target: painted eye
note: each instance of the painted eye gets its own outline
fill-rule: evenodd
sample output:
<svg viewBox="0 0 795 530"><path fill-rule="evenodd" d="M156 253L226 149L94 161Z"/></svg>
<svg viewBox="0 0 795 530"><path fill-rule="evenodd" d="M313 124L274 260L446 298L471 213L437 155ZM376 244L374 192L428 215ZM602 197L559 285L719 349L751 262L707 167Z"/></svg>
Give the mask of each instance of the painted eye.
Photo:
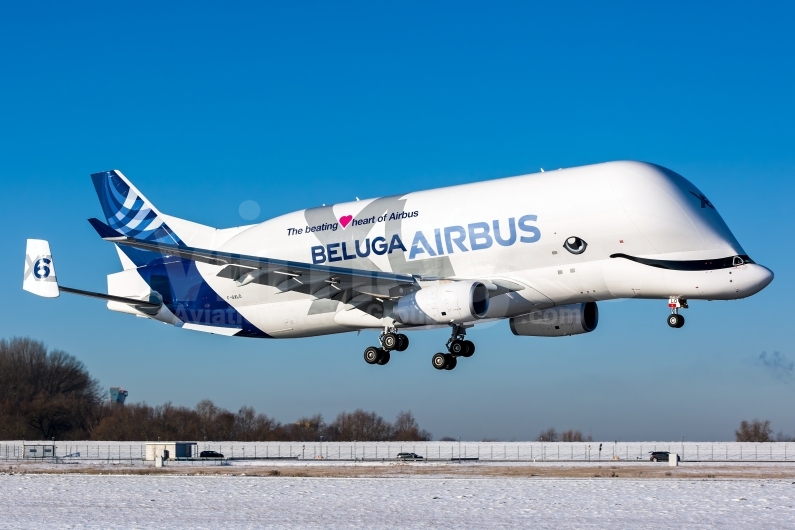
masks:
<svg viewBox="0 0 795 530"><path fill-rule="evenodd" d="M585 241L578 237L569 237L564 243L563 247L571 253L576 255L581 254L586 250L587 244Z"/></svg>

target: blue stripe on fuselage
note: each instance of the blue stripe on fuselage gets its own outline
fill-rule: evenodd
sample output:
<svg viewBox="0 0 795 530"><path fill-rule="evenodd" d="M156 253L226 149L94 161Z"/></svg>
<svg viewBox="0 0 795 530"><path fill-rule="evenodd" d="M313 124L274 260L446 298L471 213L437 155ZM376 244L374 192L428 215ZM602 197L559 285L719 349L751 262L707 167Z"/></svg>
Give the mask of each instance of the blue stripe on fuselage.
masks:
<svg viewBox="0 0 795 530"><path fill-rule="evenodd" d="M164 305L181 320L186 323L229 328L239 328L242 330L236 336L262 338L270 337L257 328L225 300L218 296L201 275L196 266L196 262L173 257L159 256L155 259L147 260L147 265L137 268L137 271L150 287L163 297ZM129 251L155 256L155 253L122 247L123 251L131 258Z"/></svg>

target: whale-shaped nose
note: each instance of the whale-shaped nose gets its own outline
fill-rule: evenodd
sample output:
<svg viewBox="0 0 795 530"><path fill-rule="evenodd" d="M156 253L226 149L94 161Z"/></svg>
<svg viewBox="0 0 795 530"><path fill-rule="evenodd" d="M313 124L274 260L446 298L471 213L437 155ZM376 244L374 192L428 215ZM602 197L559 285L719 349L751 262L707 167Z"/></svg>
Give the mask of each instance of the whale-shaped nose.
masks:
<svg viewBox="0 0 795 530"><path fill-rule="evenodd" d="M763 265L759 265L759 269L760 269L759 273L760 278L759 283L759 289L761 290L768 286L772 282L775 275L772 271Z"/></svg>
<svg viewBox="0 0 795 530"><path fill-rule="evenodd" d="M752 270L753 282L755 286L755 291L758 292L768 286L774 280L774 273L768 268L758 264L753 264Z"/></svg>

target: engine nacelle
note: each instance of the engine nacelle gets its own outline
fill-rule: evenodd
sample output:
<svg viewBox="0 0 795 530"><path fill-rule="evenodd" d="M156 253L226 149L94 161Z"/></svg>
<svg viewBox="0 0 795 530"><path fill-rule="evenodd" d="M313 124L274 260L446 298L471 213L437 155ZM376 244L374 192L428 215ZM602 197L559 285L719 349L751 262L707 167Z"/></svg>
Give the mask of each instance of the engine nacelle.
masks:
<svg viewBox="0 0 795 530"><path fill-rule="evenodd" d="M426 325L470 322L483 318L489 310L489 293L487 287L482 283L475 281L454 281L423 288L399 299L394 309L395 319L400 323L412 325Z"/></svg>
<svg viewBox="0 0 795 530"><path fill-rule="evenodd" d="M598 325L598 308L595 302L586 303L572 304L555 307L531 313L518 317L511 318L509 322L512 333L518 336L544 336L548 337L573 335L592 332Z"/></svg>

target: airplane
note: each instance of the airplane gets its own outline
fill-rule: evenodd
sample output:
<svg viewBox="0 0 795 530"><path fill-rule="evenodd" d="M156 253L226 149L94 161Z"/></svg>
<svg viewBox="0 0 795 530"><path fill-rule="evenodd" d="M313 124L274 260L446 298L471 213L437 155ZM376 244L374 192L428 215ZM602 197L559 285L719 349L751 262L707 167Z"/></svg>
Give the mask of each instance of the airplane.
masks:
<svg viewBox="0 0 795 530"><path fill-rule="evenodd" d="M680 328L685 324L681 312L694 300L734 300L754 295L773 281L773 272L750 259L706 195L684 177L660 165L631 161L617 161L305 209L247 226L219 229L163 214L117 169L91 174L105 219L88 219L101 238L114 244L124 270L107 276L108 294L59 286L48 241L28 239L23 289L40 296L57 297L61 291L106 300L110 310L148 318L185 329L236 337L294 338L379 329L379 344L366 348L364 358L368 364L387 365L391 352L407 350L409 331L450 327L446 350L431 357L433 368L452 371L460 358L472 357L476 347L465 335L475 325L507 319L513 335L551 337L590 333L598 327L598 301L630 298L667 300L669 327Z"/></svg>

